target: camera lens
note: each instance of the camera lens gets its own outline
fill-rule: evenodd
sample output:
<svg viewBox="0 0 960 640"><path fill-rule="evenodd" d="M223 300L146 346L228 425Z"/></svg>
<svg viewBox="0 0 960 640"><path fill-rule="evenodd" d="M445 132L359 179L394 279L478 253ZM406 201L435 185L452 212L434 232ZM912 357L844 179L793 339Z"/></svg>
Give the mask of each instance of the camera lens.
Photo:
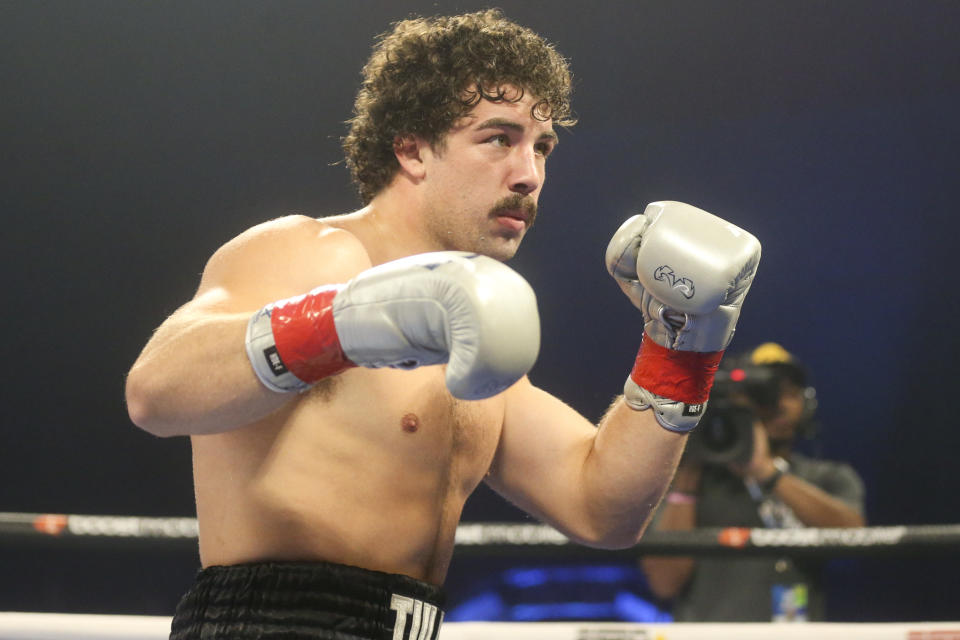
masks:
<svg viewBox="0 0 960 640"><path fill-rule="evenodd" d="M753 412L746 407L730 403L725 399L709 403L707 411L697 428L693 432L689 445L689 453L704 462L714 464L745 463L749 461L753 451Z"/></svg>
<svg viewBox="0 0 960 640"><path fill-rule="evenodd" d="M734 446L737 440L737 431L725 415L714 413L709 416L699 426L703 431L701 435L704 446L713 451L724 451Z"/></svg>

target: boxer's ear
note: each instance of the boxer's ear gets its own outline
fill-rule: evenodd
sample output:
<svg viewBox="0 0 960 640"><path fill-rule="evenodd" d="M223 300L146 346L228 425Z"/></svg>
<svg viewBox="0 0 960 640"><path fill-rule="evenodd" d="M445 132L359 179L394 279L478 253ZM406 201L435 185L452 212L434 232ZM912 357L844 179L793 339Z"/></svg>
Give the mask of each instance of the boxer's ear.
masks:
<svg viewBox="0 0 960 640"><path fill-rule="evenodd" d="M405 173L415 180L421 180L425 175L425 167L423 153L428 146L425 140L412 134L399 135L394 139L393 150L399 164L401 172Z"/></svg>

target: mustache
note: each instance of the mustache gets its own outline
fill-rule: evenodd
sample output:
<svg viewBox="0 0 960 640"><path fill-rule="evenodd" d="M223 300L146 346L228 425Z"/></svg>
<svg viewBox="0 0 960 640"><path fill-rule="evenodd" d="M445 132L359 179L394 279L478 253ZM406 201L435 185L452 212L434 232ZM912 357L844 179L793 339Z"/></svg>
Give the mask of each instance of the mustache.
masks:
<svg viewBox="0 0 960 640"><path fill-rule="evenodd" d="M491 209L491 215L496 216L503 212L521 210L526 214L528 228L533 226L534 221L537 215L538 208L536 203L531 196L519 194L513 194L498 201Z"/></svg>

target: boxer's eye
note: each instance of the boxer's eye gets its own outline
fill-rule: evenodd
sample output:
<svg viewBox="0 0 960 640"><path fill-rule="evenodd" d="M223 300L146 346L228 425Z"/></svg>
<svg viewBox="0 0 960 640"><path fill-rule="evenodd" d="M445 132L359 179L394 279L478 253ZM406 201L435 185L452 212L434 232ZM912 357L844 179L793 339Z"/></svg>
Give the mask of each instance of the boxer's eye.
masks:
<svg viewBox="0 0 960 640"><path fill-rule="evenodd" d="M546 159L552 153L554 146L552 143L542 142L535 145L535 150Z"/></svg>
<svg viewBox="0 0 960 640"><path fill-rule="evenodd" d="M497 134L487 139L487 141L494 144L498 146L510 146L510 142L509 137L505 134Z"/></svg>

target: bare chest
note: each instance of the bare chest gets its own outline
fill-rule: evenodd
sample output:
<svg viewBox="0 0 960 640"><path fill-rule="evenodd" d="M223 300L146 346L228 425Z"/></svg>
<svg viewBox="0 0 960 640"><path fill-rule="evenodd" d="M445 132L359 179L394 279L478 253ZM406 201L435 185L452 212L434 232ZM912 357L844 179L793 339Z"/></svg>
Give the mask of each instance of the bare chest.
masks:
<svg viewBox="0 0 960 640"><path fill-rule="evenodd" d="M478 402L455 401L445 390L441 366L411 372L358 370L346 372L332 382L320 385L262 422L226 433L193 438L198 513L201 523L201 550L205 563L234 563L266 558L317 558L422 577L441 576L445 572L463 503L490 469L500 437L505 401L498 397Z"/></svg>
<svg viewBox="0 0 960 640"><path fill-rule="evenodd" d="M480 401L464 401L453 398L445 388L443 367L436 366L414 371L358 370L345 373L327 389L317 389L303 401L293 419L299 432L301 423L313 425L308 432L326 434L326 445L337 444L348 457L391 467L400 466L409 473L420 473L426 476L441 475L470 492L487 472L496 450L503 421L504 401L498 397Z"/></svg>

